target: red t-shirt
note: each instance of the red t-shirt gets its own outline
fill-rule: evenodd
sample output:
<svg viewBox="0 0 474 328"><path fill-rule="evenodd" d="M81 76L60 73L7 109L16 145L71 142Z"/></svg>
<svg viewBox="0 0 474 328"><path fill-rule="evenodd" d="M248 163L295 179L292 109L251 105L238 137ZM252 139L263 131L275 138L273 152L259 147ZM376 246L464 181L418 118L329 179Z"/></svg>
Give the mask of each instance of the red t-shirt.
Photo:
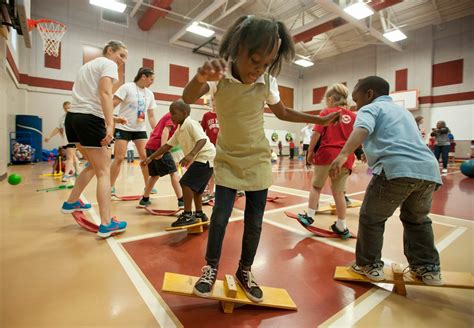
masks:
<svg viewBox="0 0 474 328"><path fill-rule="evenodd" d="M156 125L145 147L147 149L154 151L160 148L161 146L161 138L163 131L166 127L171 127L171 129L168 136L168 140L173 135L176 129L176 127L173 123L171 119L171 114L168 112L162 117Z"/></svg>
<svg viewBox="0 0 474 328"><path fill-rule="evenodd" d="M290 141L289 146L290 149L294 149L295 147L295 145L293 141Z"/></svg>
<svg viewBox="0 0 474 328"><path fill-rule="evenodd" d="M216 113L209 111L205 113L204 114L201 121L201 125L204 130L206 134L209 138L212 144L216 145L217 138L219 131L219 125Z"/></svg>
<svg viewBox="0 0 474 328"><path fill-rule="evenodd" d="M316 131L322 135L320 146L313 159L313 163L317 165L329 165L339 154L352 132L356 117L355 113L343 108L337 107L333 108L325 108L320 114L321 117L329 114L333 112L341 111L341 119L338 124L335 124L324 127L319 125L315 125L313 131ZM344 165L347 169L351 170L355 159L354 153L348 157L347 161Z"/></svg>

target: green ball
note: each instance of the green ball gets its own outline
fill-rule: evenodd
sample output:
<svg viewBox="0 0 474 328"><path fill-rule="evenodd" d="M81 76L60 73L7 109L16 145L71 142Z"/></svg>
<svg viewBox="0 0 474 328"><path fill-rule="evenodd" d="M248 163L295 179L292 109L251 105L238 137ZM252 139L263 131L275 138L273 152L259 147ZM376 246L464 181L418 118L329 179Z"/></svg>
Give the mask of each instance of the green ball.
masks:
<svg viewBox="0 0 474 328"><path fill-rule="evenodd" d="M12 173L8 178L8 183L11 185L18 185L21 181L22 179L20 175L15 173Z"/></svg>

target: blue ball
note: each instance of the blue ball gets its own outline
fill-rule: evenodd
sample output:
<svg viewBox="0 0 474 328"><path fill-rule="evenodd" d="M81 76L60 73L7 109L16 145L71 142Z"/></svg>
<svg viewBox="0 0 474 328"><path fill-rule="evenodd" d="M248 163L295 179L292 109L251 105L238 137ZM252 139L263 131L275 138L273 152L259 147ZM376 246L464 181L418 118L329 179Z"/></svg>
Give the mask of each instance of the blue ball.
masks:
<svg viewBox="0 0 474 328"><path fill-rule="evenodd" d="M474 160L468 160L464 162L463 162L460 167L461 172L466 176L472 178L474 178Z"/></svg>

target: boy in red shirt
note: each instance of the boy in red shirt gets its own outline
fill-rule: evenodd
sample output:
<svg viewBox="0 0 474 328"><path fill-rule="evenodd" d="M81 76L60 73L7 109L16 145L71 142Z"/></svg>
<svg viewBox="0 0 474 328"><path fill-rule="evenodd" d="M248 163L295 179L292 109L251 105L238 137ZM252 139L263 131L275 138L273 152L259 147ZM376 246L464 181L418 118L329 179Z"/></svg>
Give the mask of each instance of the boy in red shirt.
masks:
<svg viewBox="0 0 474 328"><path fill-rule="evenodd" d="M179 182L179 178L174 160L169 152L167 152L160 158L156 160L153 160L148 164L149 176L146 183L144 193L139 203L139 207L145 207L151 205L149 198L152 189L160 177L170 174L171 183L178 199L178 207L182 208L184 205L183 195L181 186ZM160 120L156 125L146 145L145 144L146 153L148 157L168 141L175 132L176 128L171 119L171 115L168 111Z"/></svg>
<svg viewBox="0 0 474 328"><path fill-rule="evenodd" d="M314 222L313 218L318 208L321 190L325 183L329 175L329 169L332 162L338 155L352 132L354 123L357 115L349 110L347 100L348 94L348 90L346 86L342 84L334 84L326 93L325 97L328 108L324 109L319 116L325 116L334 112L341 112L341 118L339 124L323 127L315 124L308 152L307 162L315 164L311 191L308 203L308 209L306 214L298 214L300 222L306 225L310 225ZM349 239L351 235L345 223L346 207L346 202L344 194L346 189L346 181L351 172L355 158L353 153L344 165L344 169L335 178L331 178L331 189L335 201L338 220L330 227L333 231L340 235L342 239ZM321 137L320 145L316 153L314 153L314 148Z"/></svg>
<svg viewBox="0 0 474 328"><path fill-rule="evenodd" d="M217 115L215 109L214 99L211 98L209 101L210 108L212 109L205 113L204 114L201 121L201 125L204 131L213 145L216 146L217 139L219 132L219 125ZM203 203L207 203L210 200L214 198L214 189L215 185L214 180L214 174L210 179L208 185L208 194L203 199Z"/></svg>
<svg viewBox="0 0 474 328"><path fill-rule="evenodd" d="M289 159L293 159L294 157L295 149L295 145L293 141L294 140L290 140L289 145Z"/></svg>

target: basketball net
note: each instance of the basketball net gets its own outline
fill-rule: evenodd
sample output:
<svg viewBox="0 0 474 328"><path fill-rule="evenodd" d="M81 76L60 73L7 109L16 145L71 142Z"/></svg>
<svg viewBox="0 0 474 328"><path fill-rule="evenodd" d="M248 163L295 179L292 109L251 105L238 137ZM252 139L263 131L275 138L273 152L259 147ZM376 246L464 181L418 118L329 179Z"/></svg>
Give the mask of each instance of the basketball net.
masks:
<svg viewBox="0 0 474 328"><path fill-rule="evenodd" d="M49 55L56 57L59 55L60 43L62 38L67 30L66 26L64 24L51 20L43 19L41 20L30 20L28 23L31 29L36 28L42 39L43 43L44 52Z"/></svg>

